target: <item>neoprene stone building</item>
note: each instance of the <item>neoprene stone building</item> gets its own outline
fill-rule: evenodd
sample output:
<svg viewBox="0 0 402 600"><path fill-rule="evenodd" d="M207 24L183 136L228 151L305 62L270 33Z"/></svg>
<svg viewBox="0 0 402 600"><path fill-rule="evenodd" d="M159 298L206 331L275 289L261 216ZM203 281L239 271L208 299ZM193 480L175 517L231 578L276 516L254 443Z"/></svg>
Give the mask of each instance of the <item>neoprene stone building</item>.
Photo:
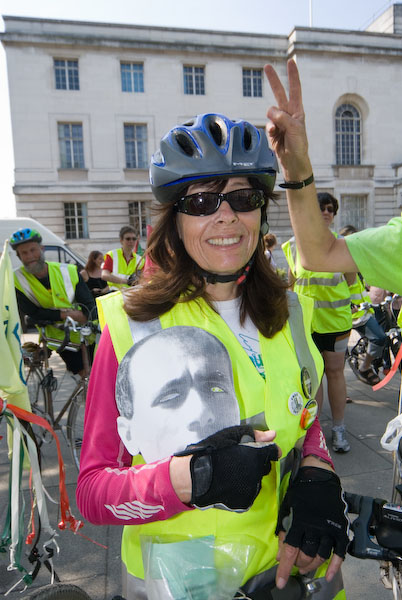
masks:
<svg viewBox="0 0 402 600"><path fill-rule="evenodd" d="M267 107L274 102L261 68L270 61L285 79L286 59L296 58L301 74L312 162L318 189L331 192L341 200L336 227L351 223L359 228L381 224L400 212L402 204L402 4L394 4L365 31L340 30L297 27L285 36L65 21L4 16L5 32L0 35L7 57L15 164L15 192L18 216L31 216L49 227L84 255L94 248L106 250L115 244L119 228L132 222L143 237L152 218L150 207L152 196L148 181L148 163L161 137L169 128L201 112L220 112L232 118L244 118L263 129ZM292 235L283 192L270 211L271 230L283 241Z"/></svg>

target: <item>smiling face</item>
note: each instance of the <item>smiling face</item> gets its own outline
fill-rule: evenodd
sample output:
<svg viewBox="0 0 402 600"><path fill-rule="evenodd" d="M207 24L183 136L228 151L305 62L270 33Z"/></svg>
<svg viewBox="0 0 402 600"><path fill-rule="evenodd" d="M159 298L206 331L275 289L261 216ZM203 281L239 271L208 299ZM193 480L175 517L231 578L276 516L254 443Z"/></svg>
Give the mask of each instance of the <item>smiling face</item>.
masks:
<svg viewBox="0 0 402 600"><path fill-rule="evenodd" d="M194 327L175 327L151 336L134 351L130 359L128 374L133 405L133 416L129 419L123 416L118 417L118 428L121 439L131 454L141 453L146 461L150 462L164 458L228 426L239 424L240 418L238 405L234 390L231 363L226 350L220 342L209 333Z"/></svg>
<svg viewBox="0 0 402 600"><path fill-rule="evenodd" d="M181 213L177 213L177 226L179 235L187 252L200 268L207 271L224 275L235 273L247 264L256 249L260 233L261 217L261 208L248 212L234 212L228 202L224 200L214 214L200 217ZM247 178L239 177L234 177L227 180L222 193L227 193L235 190L252 188ZM217 183L213 182L202 183L198 182L189 186L186 195L204 191L218 191Z"/></svg>

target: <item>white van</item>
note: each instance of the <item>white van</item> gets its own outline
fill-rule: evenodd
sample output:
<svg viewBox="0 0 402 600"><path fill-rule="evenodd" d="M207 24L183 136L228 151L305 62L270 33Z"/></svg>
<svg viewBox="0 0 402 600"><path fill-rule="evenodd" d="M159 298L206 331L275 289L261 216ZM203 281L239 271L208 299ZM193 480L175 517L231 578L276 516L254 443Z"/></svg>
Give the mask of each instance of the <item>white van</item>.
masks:
<svg viewBox="0 0 402 600"><path fill-rule="evenodd" d="M45 260L72 264L76 264L79 271L83 269L86 263L85 259L67 245L64 240L34 219L22 217L20 218L0 219L0 255L3 249L5 240L10 238L15 231L24 228L36 229L41 235L45 253ZM20 266L21 264L14 250L9 247L9 252L13 268L14 269Z"/></svg>

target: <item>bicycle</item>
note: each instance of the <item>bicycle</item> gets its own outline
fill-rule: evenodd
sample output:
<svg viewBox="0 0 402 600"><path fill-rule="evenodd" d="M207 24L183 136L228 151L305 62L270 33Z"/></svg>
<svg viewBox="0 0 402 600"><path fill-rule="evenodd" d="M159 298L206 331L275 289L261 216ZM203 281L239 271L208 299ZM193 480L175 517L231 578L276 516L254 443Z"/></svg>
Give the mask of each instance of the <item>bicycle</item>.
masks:
<svg viewBox="0 0 402 600"><path fill-rule="evenodd" d="M67 412L66 437L75 466L79 469L79 461L84 429L84 422L85 404L90 368L89 339L98 328L90 321L83 325L79 325L68 316L64 325L64 338L56 351L60 353L67 348L73 348L70 342L70 331L80 332L80 347L73 350L82 352L84 371L84 376L80 378L71 394L57 414L55 414L53 393L57 390L57 380L53 373L53 369L48 365L51 352L47 347L47 339L45 333L46 322L41 322L37 324L40 329L40 344L27 343L22 345L25 375L32 412L45 418L54 430L60 430L64 434L62 419ZM47 431L39 427L32 426L38 445L50 442L52 438Z"/></svg>
<svg viewBox="0 0 402 600"><path fill-rule="evenodd" d="M401 297L397 295L387 296L384 301L379 304L373 304L366 302L358 305L359 310L367 310L374 307L376 316L386 335L386 341L383 352L381 356L372 360L371 367L378 376L381 369L390 365L395 358L402 343L402 338L401 329L397 323L397 318L398 312L394 306L396 300ZM354 329L361 336L354 345L346 350L345 358L357 379L371 386L368 380L360 375L360 367L367 353L369 339L359 331L358 327Z"/></svg>

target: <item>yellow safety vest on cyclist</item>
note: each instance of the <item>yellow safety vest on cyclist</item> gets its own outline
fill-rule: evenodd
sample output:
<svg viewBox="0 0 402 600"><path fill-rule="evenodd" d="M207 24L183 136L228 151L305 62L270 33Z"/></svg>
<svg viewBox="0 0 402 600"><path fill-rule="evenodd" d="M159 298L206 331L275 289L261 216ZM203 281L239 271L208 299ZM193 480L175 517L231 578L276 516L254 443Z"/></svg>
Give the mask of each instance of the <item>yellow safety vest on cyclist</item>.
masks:
<svg viewBox="0 0 402 600"><path fill-rule="evenodd" d="M348 285L342 273L316 272L308 271L301 266L299 254L293 237L282 245L290 270L295 278L294 291L298 294L314 298L314 309L312 323L312 331L319 333L341 332L350 330L352 326L351 303Z"/></svg>
<svg viewBox="0 0 402 600"><path fill-rule="evenodd" d="M266 373L265 381L261 376L220 315L216 313L202 300L178 303L171 310L160 317L157 326L163 329L183 325L198 327L214 335L224 344L231 358L236 396L239 404L241 422L250 424L258 428L274 429L277 433L276 442L282 450L282 459L273 465L270 474L263 478L261 491L250 509L242 514L215 509L199 510L182 513L166 521L125 527L122 542L122 558L130 575L144 579L140 540L141 536L170 535L183 539L213 535L218 542L228 536L241 542L243 534L254 538L256 553L246 571L245 580L257 574L270 569L276 564L277 544L266 544L264 540L274 540L279 505L287 487L295 447L301 448L306 432L302 417L303 408L314 398L323 370L322 359L309 334L312 311L312 301L290 293L290 303L298 314L293 321L299 324L298 330L292 325L290 317L284 328L271 339L259 335L260 349ZM119 363L131 347L136 336L136 327L141 328L148 325L129 320L122 307L122 297L119 292L97 299L99 319L102 326L107 323L117 358ZM302 366L307 366L310 373L314 372L311 394L306 393L302 375ZM304 356L308 353L307 365L301 365L299 361L304 344ZM340 599L345 595L338 589L330 597ZM135 456L132 464L144 462L141 456ZM325 564L318 577L326 571Z"/></svg>
<svg viewBox="0 0 402 600"><path fill-rule="evenodd" d="M112 273L117 276L128 276L143 268L146 259L140 254L134 254L131 260L127 264L122 248L118 248L105 253L113 259L113 269ZM130 287L128 286L130 285L111 282L107 282L110 288L113 290Z"/></svg>
<svg viewBox="0 0 402 600"><path fill-rule="evenodd" d="M49 278L51 289L46 289L35 276L29 273L24 266L19 267L14 273L14 279L16 288L22 292L32 303L39 307L59 309L72 308L75 295L75 290L79 279L76 265L45 261L48 266ZM45 332L48 347L52 349L57 349L64 338L64 331L52 325L46 325ZM70 332L70 347L78 350L80 346L80 333ZM61 320L58 324L62 324Z"/></svg>

